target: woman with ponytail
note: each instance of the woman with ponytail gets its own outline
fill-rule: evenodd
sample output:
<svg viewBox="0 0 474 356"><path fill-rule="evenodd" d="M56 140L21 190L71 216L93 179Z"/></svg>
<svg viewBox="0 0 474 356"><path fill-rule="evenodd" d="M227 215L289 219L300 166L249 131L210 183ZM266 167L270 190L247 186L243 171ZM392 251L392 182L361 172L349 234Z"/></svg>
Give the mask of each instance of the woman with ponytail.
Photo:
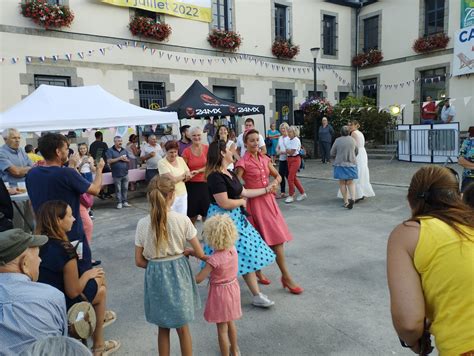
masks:
<svg viewBox="0 0 474 356"><path fill-rule="evenodd" d="M392 319L402 345L410 348L416 353L422 355L428 354L431 348L429 335L433 334L440 355L474 355L474 210L461 201L457 173L449 168L434 166L422 167L412 178L407 197L411 210L411 218L393 229L388 242L387 257L388 284L390 291Z"/></svg>
<svg viewBox="0 0 474 356"><path fill-rule="evenodd" d="M150 214L139 220L136 231L135 242L135 260L137 266L146 269L145 276L145 313L147 321L158 326L158 343L159 355L170 355L170 329L177 329L182 355L192 355L192 341L188 323L194 320L194 311L200 307L200 301L196 285L189 262L184 253L186 241L190 243L194 250L191 254L204 260L204 254L196 236L197 232L190 219L186 216L171 210L175 197L175 182L169 177L156 176L150 182L148 188L148 198L151 208Z"/></svg>

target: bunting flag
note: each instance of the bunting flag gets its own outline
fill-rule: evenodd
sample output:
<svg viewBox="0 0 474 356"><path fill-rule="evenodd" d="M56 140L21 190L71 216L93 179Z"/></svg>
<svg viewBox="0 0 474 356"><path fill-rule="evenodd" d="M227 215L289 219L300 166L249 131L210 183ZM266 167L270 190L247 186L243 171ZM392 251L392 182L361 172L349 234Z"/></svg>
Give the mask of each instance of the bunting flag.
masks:
<svg viewBox="0 0 474 356"><path fill-rule="evenodd" d="M72 55L73 54L66 54L65 56L68 61L71 61Z"/></svg>
<svg viewBox="0 0 474 356"><path fill-rule="evenodd" d="M156 49L150 49L151 55L154 55L156 53Z"/></svg>
<svg viewBox="0 0 474 356"><path fill-rule="evenodd" d="M101 48L99 49L103 56L104 54L105 56L105 48Z"/></svg>
<svg viewBox="0 0 474 356"><path fill-rule="evenodd" d="M84 52L78 52L78 56L82 59L84 59Z"/></svg>
<svg viewBox="0 0 474 356"><path fill-rule="evenodd" d="M31 63L32 61L32 57L27 56L26 58L25 58L27 63Z"/></svg>

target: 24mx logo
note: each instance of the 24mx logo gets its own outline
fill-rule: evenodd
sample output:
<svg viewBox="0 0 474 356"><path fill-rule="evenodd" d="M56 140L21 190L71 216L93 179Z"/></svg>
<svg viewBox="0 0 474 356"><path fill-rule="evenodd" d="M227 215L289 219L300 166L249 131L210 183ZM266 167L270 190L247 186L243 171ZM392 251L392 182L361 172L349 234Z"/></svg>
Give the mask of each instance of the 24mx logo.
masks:
<svg viewBox="0 0 474 356"><path fill-rule="evenodd" d="M251 108L247 107L239 107L238 110L239 113L247 113L249 112L258 113L260 112L258 108L256 107Z"/></svg>
<svg viewBox="0 0 474 356"><path fill-rule="evenodd" d="M209 115L222 114L221 109L219 108L215 108L213 109L196 109L196 114L197 116L204 115Z"/></svg>

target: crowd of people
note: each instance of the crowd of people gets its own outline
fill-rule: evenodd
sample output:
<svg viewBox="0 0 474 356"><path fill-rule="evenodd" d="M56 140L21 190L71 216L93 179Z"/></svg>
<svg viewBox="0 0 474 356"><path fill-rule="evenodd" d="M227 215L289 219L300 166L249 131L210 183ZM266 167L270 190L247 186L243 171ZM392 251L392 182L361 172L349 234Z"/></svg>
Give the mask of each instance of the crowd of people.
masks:
<svg viewBox="0 0 474 356"><path fill-rule="evenodd" d="M285 244L294 239L275 198L285 198L287 204L306 199L307 195L297 175L301 165L301 145L298 128L284 123L278 129L271 128L271 150L251 119L245 120L245 131L233 141L228 126L216 127L209 145L202 143L203 129L196 127L182 126L180 141L169 139L161 146L154 134L138 147L138 136L132 134L124 149L121 137L115 136L112 148L106 145L100 132L88 150L87 145L79 145L77 153L71 155L68 138L58 133L46 133L37 141L42 164L33 165L27 153L19 148L20 134L14 129L7 130L0 163L3 175L8 174L11 184L25 182L35 219L35 228L32 233L13 227L11 205L0 211L10 222L0 232L0 310L5 320L26 320L0 324L0 345L7 345L5 355L20 354L43 346L45 340L54 340L66 348L68 331L67 311L81 302L91 303L97 321L91 337L93 355L105 355L117 351L121 345L120 340L104 340L104 328L117 320L116 312L107 309L106 273L92 257L90 245L92 241L91 207L94 196L106 197L102 184L103 171L111 171L118 209L129 207L127 192L129 188L128 173L140 161L145 163L149 214L138 221L135 237L135 265L144 269L144 305L146 320L158 327L158 349L160 355L170 355L170 330L176 328L182 355L192 355L192 339L189 327L201 305L197 285L209 277L209 289L203 317L207 322L216 324L217 338L222 355L240 355L235 320L242 317L238 277L242 276L252 295L252 305L262 308L272 307L276 302L262 292L261 286L273 283L264 273L264 268L276 262L281 274L281 286L295 296L305 291L292 276L285 255ZM466 279L474 279L470 266L474 257L473 192L473 131L462 145L460 163L464 168L461 194L457 176L449 169L435 166L422 168L413 176L408 195L413 217L393 230L388 243L388 278L391 295L394 324L402 343L417 352L428 347L427 330L435 335L438 349L448 354L453 351L461 354L474 349L468 328L473 317L474 291L460 292ZM364 138L356 121L351 121L341 132L328 152L328 142L320 141L323 164L333 158L334 176L338 181L345 208L351 209L356 201L374 195L369 178ZM195 225L198 219L203 219L204 245L199 242ZM326 119L320 131L321 137L332 137L334 133ZM201 260L201 270L194 276L188 256ZM0 184L2 201L14 188ZM452 318L463 313L464 321L454 328ZM290 187L287 196L285 179Z"/></svg>

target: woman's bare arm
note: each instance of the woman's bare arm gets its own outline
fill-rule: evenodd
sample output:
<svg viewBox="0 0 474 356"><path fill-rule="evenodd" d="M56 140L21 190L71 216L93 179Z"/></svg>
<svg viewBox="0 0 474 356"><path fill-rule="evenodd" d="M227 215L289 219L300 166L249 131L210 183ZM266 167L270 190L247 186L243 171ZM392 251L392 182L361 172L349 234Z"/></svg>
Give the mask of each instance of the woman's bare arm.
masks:
<svg viewBox="0 0 474 356"><path fill-rule="evenodd" d="M391 301L391 313L394 326L399 336L404 342L413 347L415 352L418 347L417 342L423 334L425 314L425 308L424 297L420 277L415 268L413 260L416 247L419 237L420 227L418 223L414 222L409 222L404 224L401 224L394 229L389 237L387 249L387 275Z"/></svg>
<svg viewBox="0 0 474 356"><path fill-rule="evenodd" d="M135 246L135 262L136 266L142 268L146 268L148 263L148 260L145 259L143 255L143 247L139 246Z"/></svg>

